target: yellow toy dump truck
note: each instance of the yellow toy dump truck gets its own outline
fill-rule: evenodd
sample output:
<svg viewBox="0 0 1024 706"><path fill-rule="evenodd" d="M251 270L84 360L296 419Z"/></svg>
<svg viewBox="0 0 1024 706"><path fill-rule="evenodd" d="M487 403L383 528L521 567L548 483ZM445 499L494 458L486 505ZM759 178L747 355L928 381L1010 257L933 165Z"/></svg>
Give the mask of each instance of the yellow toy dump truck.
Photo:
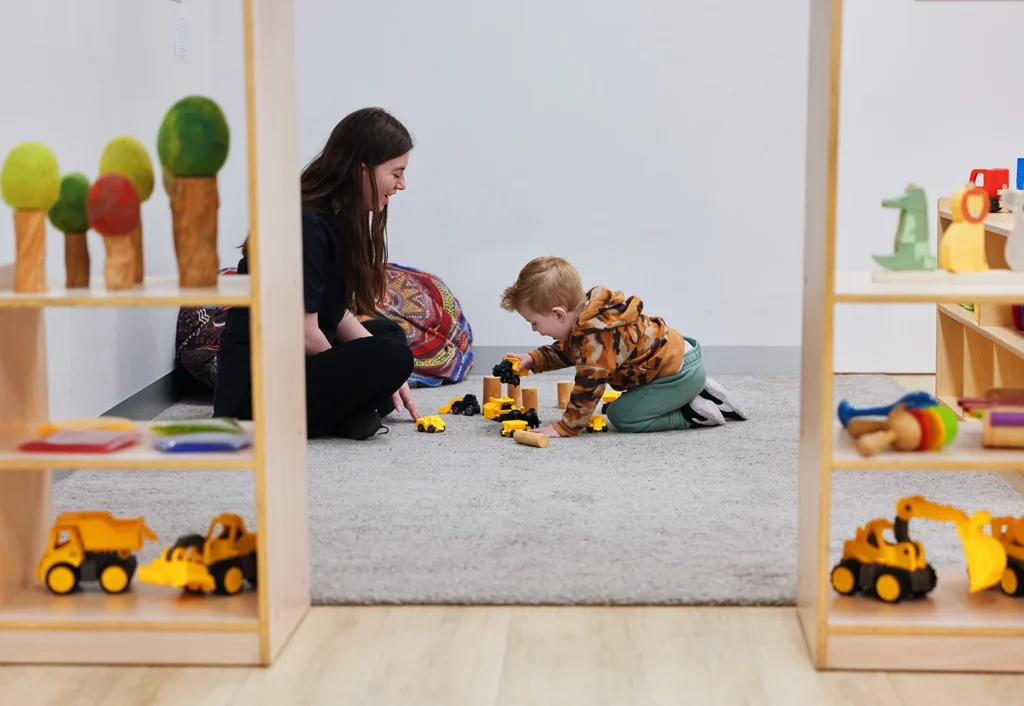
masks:
<svg viewBox="0 0 1024 706"><path fill-rule="evenodd" d="M242 518L234 514L221 514L213 520L205 537L194 533L180 537L174 545L163 550L158 558L139 570L139 580L150 584L170 586L192 593L215 593L219 595L233 595L242 590L246 581L255 588L257 584L257 534L248 532Z"/></svg>
<svg viewBox="0 0 1024 706"><path fill-rule="evenodd" d="M1002 544L982 531L991 520L989 512L980 511L969 517L960 509L931 502L920 496L911 496L898 501L896 520L877 519L858 529L855 538L845 541L842 559L832 570L831 581L834 590L843 595L853 595L862 592L886 603L893 603L926 595L936 587L936 573L927 560L923 544L910 538L908 530L909 521L915 516L954 523L964 548L971 593L989 588L1000 582L1007 565L1007 554ZM889 542L882 533L891 528L896 542Z"/></svg>
<svg viewBox="0 0 1024 706"><path fill-rule="evenodd" d="M59 515L51 529L46 550L37 567L38 578L56 595L66 595L79 588L81 582L98 582L104 591L111 594L119 594L128 590L139 561L134 553L141 549L146 539L156 541L157 537L142 518L120 519L105 511L90 512L67 512Z"/></svg>

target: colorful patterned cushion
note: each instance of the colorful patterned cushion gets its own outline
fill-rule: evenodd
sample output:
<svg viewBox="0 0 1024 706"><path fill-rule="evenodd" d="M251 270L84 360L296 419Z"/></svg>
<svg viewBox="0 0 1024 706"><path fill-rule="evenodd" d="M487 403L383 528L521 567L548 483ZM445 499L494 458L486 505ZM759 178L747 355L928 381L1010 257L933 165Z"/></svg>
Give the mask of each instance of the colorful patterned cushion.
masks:
<svg viewBox="0 0 1024 706"><path fill-rule="evenodd" d="M392 263L388 265L388 284L384 301L378 308L378 313L397 323L403 330L414 356L414 370L409 385L432 387L459 382L465 378L473 364L472 330L456 297L438 277L414 268ZM230 307L211 306L207 307L183 307L179 310L176 338L176 358L183 368L196 379L212 389L216 378L220 331ZM221 274L237 274L236 268L223 268Z"/></svg>
<svg viewBox="0 0 1024 706"><path fill-rule="evenodd" d="M197 380L213 389L216 376L220 333L230 307L210 306L208 307L181 307L178 314L176 336L176 359L185 370ZM221 268L220 273L226 275L237 275L237 268Z"/></svg>
<svg viewBox="0 0 1024 706"><path fill-rule="evenodd" d="M472 330L457 299L444 282L435 275L407 266L389 262L387 291L383 303L377 307L377 312L398 324L404 331L415 360L410 386L436 387L443 384L460 382L465 378L473 364L472 341Z"/></svg>

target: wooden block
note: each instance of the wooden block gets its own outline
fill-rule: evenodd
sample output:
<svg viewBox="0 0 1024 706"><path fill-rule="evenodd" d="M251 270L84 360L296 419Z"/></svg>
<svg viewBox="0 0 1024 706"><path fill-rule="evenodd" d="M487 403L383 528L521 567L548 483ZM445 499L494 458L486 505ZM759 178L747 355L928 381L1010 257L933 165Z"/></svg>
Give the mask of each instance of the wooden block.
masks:
<svg viewBox="0 0 1024 706"><path fill-rule="evenodd" d="M507 395L505 396L512 398L514 406L522 406L522 396L520 387L509 384L507 386Z"/></svg>
<svg viewBox="0 0 1024 706"><path fill-rule="evenodd" d="M563 410L567 407L574 384L574 381L558 381L557 386L558 404L559 408Z"/></svg>
<svg viewBox="0 0 1024 706"><path fill-rule="evenodd" d="M532 409L539 410L538 399L538 392L536 387L521 387L522 399L522 404L527 410Z"/></svg>
<svg viewBox="0 0 1024 706"><path fill-rule="evenodd" d="M483 387L483 394L480 402L482 406L491 399L501 398L501 381L495 376L484 376Z"/></svg>
<svg viewBox="0 0 1024 706"><path fill-rule="evenodd" d="M218 227L219 194L216 177L174 178L171 203L174 244L179 274L179 287L201 287L216 286L219 274Z"/></svg>
<svg viewBox="0 0 1024 706"><path fill-rule="evenodd" d="M547 436L535 432L519 431L515 431L512 436L514 441L520 444L532 446L540 448L548 448L550 440Z"/></svg>

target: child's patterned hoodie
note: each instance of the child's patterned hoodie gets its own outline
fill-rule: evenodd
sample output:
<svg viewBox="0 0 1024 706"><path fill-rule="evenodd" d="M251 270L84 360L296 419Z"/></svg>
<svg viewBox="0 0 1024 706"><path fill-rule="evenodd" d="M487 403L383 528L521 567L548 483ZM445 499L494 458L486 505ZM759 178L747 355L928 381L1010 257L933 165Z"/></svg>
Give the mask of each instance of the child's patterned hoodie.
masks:
<svg viewBox="0 0 1024 706"><path fill-rule="evenodd" d="M575 382L568 405L561 419L553 425L561 436L575 436L585 429L603 394L606 385L622 391L677 373L681 367L686 346L682 335L659 318L642 315L643 303L637 296L628 297L598 285L587 292L587 299L568 340L540 347L530 353L533 363L532 371L538 373L576 366Z"/></svg>

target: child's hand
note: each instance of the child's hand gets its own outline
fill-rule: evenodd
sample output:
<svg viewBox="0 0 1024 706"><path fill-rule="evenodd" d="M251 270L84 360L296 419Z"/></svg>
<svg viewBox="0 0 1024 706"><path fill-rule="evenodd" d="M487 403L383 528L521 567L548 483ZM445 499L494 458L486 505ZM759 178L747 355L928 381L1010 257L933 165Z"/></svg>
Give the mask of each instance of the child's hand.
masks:
<svg viewBox="0 0 1024 706"><path fill-rule="evenodd" d="M535 429L529 430L535 433L541 434L549 438L555 439L562 438L560 434L555 429L553 425L547 425Z"/></svg>
<svg viewBox="0 0 1024 706"><path fill-rule="evenodd" d="M528 354L507 353L504 357L507 359L514 359L518 360L518 370L522 372L530 370L533 365L533 358Z"/></svg>

